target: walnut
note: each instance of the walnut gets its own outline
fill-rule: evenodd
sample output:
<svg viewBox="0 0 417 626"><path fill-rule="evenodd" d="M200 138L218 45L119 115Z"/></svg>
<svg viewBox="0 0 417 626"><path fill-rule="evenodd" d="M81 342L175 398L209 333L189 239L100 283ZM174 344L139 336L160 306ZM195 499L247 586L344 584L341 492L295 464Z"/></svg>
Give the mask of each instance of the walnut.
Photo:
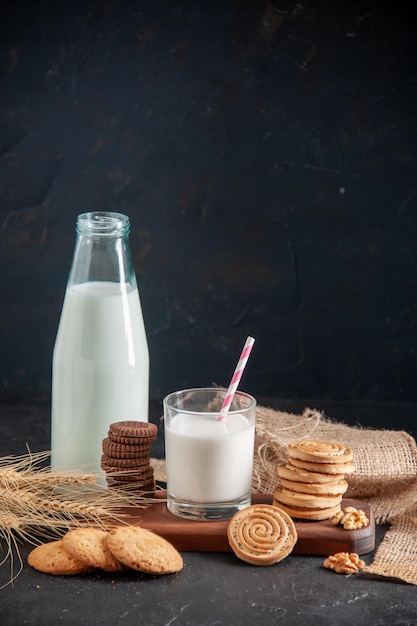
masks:
<svg viewBox="0 0 417 626"><path fill-rule="evenodd" d="M356 553L340 552L326 558L323 563L324 567L332 570L337 573L350 575L351 574L357 574L365 566L365 562Z"/></svg>
<svg viewBox="0 0 417 626"><path fill-rule="evenodd" d="M347 530L354 530L362 528L368 526L369 520L365 513L362 509L357 509L354 507L349 506L340 511L333 517L331 521L333 525L341 524Z"/></svg>
<svg viewBox="0 0 417 626"><path fill-rule="evenodd" d="M332 525L338 525L341 521L345 514L344 513L342 509L335 514L331 520Z"/></svg>

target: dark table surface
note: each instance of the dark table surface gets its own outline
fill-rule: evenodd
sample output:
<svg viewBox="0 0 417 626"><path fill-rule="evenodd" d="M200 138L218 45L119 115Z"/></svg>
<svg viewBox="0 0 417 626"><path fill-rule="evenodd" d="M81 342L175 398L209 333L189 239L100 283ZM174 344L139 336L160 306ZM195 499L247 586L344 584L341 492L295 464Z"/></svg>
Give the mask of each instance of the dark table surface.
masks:
<svg viewBox="0 0 417 626"><path fill-rule="evenodd" d="M31 569L25 561L31 546L23 544L20 548L24 564L23 570L13 584L0 590L0 623L5 626L28 624L47 626L61 623L78 625L103 624L190 625L254 624L258 626L276 624L336 624L340 626L417 624L417 594L416 587L397 581L361 575L346 577L322 568L323 557L291 555L279 564L269 567L258 567L245 564L230 553L183 553L185 567L177 574L158 577L133 572L115 576L103 573L67 577L46 575ZM0 404L0 456L25 453L26 442L33 452L47 449L49 445L49 405L46 400L37 398L9 398ZM393 407L328 405L327 413L334 411L333 417L349 415L353 422L360 416L363 425L370 425L384 414L392 413ZM304 401L275 401L277 407L297 412ZM402 408L400 428L407 428L416 410ZM8 563L0 567L0 585L8 581L9 574ZM160 436L154 448L154 456L163 455L163 442ZM378 526L376 530L376 545L380 542L387 528ZM151 412L152 422L159 420L159 407L155 406ZM368 563L372 561L373 552L362 557ZM314 405L320 408L318 400Z"/></svg>

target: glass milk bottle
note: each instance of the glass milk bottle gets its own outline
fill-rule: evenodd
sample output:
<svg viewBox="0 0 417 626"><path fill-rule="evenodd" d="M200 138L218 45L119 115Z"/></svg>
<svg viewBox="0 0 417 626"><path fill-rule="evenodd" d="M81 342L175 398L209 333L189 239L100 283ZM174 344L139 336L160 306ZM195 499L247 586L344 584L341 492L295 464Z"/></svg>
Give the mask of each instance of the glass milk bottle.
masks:
<svg viewBox="0 0 417 626"><path fill-rule="evenodd" d="M148 421L149 369L149 354L140 301L129 245L130 222L128 216L111 212L92 212L79 215L77 219L75 248L54 349L52 368L51 468L79 469L81 465L85 471L101 472L102 441L107 435L109 425L114 422L128 420Z"/></svg>

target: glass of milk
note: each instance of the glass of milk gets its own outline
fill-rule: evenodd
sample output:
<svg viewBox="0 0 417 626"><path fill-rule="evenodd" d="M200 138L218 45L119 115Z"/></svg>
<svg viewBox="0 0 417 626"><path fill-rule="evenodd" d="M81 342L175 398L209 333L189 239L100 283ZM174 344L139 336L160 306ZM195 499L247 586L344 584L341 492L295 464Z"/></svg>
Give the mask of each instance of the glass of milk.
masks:
<svg viewBox="0 0 417 626"><path fill-rule="evenodd" d="M173 392L163 399L167 485L167 507L174 515L197 520L220 520L229 519L236 511L251 505L251 494L255 430L256 400L251 396L242 392L236 392L233 402L225 419L218 422L219 413L226 391L214 388L196 388Z"/></svg>

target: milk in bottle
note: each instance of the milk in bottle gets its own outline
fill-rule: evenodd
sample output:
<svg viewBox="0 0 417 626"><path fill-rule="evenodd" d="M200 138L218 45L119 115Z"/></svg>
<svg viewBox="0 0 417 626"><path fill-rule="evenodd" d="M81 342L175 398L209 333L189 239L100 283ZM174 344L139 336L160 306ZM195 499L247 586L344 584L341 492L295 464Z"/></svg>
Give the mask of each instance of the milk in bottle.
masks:
<svg viewBox="0 0 417 626"><path fill-rule="evenodd" d="M85 468L89 471L100 472L100 459L102 452L102 440L106 437L110 423L126 420L148 421L149 354L138 289L130 253L128 217L117 213L94 212L79 215L77 221L77 239L53 355L52 380L51 464L53 468L77 469Z"/></svg>

